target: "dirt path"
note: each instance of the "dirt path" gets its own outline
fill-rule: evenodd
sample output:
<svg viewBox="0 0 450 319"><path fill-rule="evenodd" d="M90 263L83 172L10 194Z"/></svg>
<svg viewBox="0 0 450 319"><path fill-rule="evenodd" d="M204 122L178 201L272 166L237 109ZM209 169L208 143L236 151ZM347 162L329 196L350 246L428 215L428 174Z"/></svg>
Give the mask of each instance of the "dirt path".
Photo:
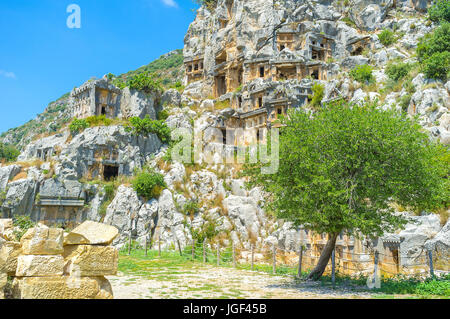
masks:
<svg viewBox="0 0 450 319"><path fill-rule="evenodd" d="M326 298L370 298L373 293L354 291L350 288L340 288L336 290L322 286L318 283L295 283L292 277L275 276L264 273L259 273L243 270L237 270L230 268L220 268L209 266L201 266L192 268L182 272L176 269L166 268L160 268L150 276L132 275L120 273L116 276L108 277L112 285L115 299L174 299L178 298L187 299L211 299L228 298L232 299L245 298L267 299L271 298L292 299L313 298L317 299Z"/></svg>

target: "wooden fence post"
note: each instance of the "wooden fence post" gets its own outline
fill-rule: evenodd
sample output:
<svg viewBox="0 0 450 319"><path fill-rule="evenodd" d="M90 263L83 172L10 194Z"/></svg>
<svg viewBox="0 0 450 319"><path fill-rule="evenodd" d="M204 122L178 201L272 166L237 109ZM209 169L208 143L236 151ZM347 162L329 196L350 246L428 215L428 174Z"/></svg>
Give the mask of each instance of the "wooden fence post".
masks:
<svg viewBox="0 0 450 319"><path fill-rule="evenodd" d="M147 234L145 237L145 245L144 243L145 249L145 254L146 258L148 255L147 251L148 249L147 244L148 246L147 241Z"/></svg>
<svg viewBox="0 0 450 319"><path fill-rule="evenodd" d="M203 263L206 263L206 237L203 242Z"/></svg>
<svg viewBox="0 0 450 319"><path fill-rule="evenodd" d="M132 237L132 225L133 219L130 219L130 226L129 237L129 241L128 254L130 257L131 253Z"/></svg>
<svg viewBox="0 0 450 319"><path fill-rule="evenodd" d="M192 242L192 259L194 262L195 258L195 242L193 237Z"/></svg>
<svg viewBox="0 0 450 319"><path fill-rule="evenodd" d="M276 272L276 248L274 243L273 248L273 274L277 273Z"/></svg>
<svg viewBox="0 0 450 319"><path fill-rule="evenodd" d="M335 269L336 271L335 264L335 247L332 252L332 283L334 287L335 285L335 280L336 282L335 273Z"/></svg>
<svg viewBox="0 0 450 319"><path fill-rule="evenodd" d="M158 257L161 257L161 240L159 236L158 237Z"/></svg>
<svg viewBox="0 0 450 319"><path fill-rule="evenodd" d="M430 274L433 278L435 276L434 272L433 261L433 255L432 250L428 250L429 267L430 269Z"/></svg>
<svg viewBox="0 0 450 319"><path fill-rule="evenodd" d="M182 251L180 243L178 239L177 240L179 251L181 257L182 255Z"/></svg>
<svg viewBox="0 0 450 319"><path fill-rule="evenodd" d="M217 243L217 249L216 247L217 251L217 266L220 266L220 252L219 243Z"/></svg>
<svg viewBox="0 0 450 319"><path fill-rule="evenodd" d="M301 278L302 274L301 275L302 271L302 266L303 250L303 246L301 243L299 251L298 272L298 278Z"/></svg>
<svg viewBox="0 0 450 319"><path fill-rule="evenodd" d="M378 266L379 252L377 251L375 251L374 258L374 274L372 282L372 284L375 284L376 282Z"/></svg>
<svg viewBox="0 0 450 319"><path fill-rule="evenodd" d="M236 268L236 258L235 249L235 245L233 242L232 246L233 264L234 268Z"/></svg>
<svg viewBox="0 0 450 319"><path fill-rule="evenodd" d="M251 244L251 269L253 272L254 268L254 246L255 245Z"/></svg>

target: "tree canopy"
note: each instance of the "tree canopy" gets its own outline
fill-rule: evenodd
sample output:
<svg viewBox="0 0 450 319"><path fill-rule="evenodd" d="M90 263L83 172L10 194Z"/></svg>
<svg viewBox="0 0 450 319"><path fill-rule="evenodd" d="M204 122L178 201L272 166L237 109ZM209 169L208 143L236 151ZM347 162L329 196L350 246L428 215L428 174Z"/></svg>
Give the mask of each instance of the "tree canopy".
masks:
<svg viewBox="0 0 450 319"><path fill-rule="evenodd" d="M414 120L392 110L386 111L380 110L373 104L361 106L340 102L333 105L327 105L312 115L303 111L291 110L284 122L285 126L280 131L280 164L278 173L270 175L260 175L259 164L247 165L245 172L251 177L251 185L261 185L271 196L266 207L277 216L293 222L297 225L304 225L307 229L320 233L328 233L331 239L343 231L375 236L400 228L408 221L402 216L395 213L391 206L394 202L405 207L421 210L435 208L448 202L450 188L448 181L450 156L448 149L436 142L431 141L429 137ZM330 256L324 256L325 266Z"/></svg>

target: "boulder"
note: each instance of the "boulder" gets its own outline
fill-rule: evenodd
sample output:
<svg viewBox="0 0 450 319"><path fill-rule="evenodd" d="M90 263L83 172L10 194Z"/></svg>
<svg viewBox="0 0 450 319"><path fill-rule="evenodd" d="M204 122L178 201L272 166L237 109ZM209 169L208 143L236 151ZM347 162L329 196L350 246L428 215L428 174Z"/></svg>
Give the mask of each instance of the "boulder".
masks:
<svg viewBox="0 0 450 319"><path fill-rule="evenodd" d="M5 190L9 181L15 177L20 171L21 167L17 165L12 165L8 166L0 167L0 192Z"/></svg>
<svg viewBox="0 0 450 319"><path fill-rule="evenodd" d="M14 299L113 299L112 287L107 279L103 277L84 277L78 278L59 276L52 277L33 277L15 278L13 282L13 286L12 290Z"/></svg>
<svg viewBox="0 0 450 319"><path fill-rule="evenodd" d="M63 254L66 264L64 270L65 274L81 276L81 277L94 276L116 275L118 264L118 250L111 246L74 245L64 246L64 254Z"/></svg>
<svg viewBox="0 0 450 319"><path fill-rule="evenodd" d="M11 219L0 219L0 237L5 237L4 235L5 231L12 228L13 226L13 220Z"/></svg>
<svg viewBox="0 0 450 319"><path fill-rule="evenodd" d="M448 261L450 258L450 220L445 225L434 238L428 240L425 244L426 249L432 251L434 256L435 262L438 265L437 268L449 271L450 267Z"/></svg>
<svg viewBox="0 0 450 319"><path fill-rule="evenodd" d="M41 224L37 225L39 226L30 229L24 234L20 241L22 248L23 254L28 255L57 255L63 253L64 249L63 250L64 233L63 229L49 228Z"/></svg>
<svg viewBox="0 0 450 319"><path fill-rule="evenodd" d="M108 225L101 223L90 221L86 221L80 225L70 232L64 239L64 245L79 245L83 244L94 245L108 245L112 243L114 239L118 236L118 230L116 227Z"/></svg>
<svg viewBox="0 0 450 319"><path fill-rule="evenodd" d="M51 255L46 256L44 255L22 255L18 257L17 263L16 276L19 277L40 277L63 276L64 260L63 256Z"/></svg>
<svg viewBox="0 0 450 319"><path fill-rule="evenodd" d="M10 275L15 275L16 270L17 266L17 261L18 257L21 253L21 246L19 242L4 242L0 250L0 273L4 272Z"/></svg>
<svg viewBox="0 0 450 319"><path fill-rule="evenodd" d="M161 100L162 105L170 105L179 107L181 103L181 94L175 89L170 89L166 91L163 93Z"/></svg>

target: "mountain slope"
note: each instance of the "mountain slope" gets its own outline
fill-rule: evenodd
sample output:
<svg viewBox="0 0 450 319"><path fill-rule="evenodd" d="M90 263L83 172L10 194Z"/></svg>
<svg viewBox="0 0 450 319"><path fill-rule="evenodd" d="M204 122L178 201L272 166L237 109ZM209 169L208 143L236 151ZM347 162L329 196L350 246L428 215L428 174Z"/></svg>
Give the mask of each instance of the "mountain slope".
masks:
<svg viewBox="0 0 450 319"><path fill-rule="evenodd" d="M29 142L39 137L52 134L56 132L63 126L70 121L71 117L70 111L67 106L70 93L66 93L61 97L48 105L44 111L35 118L18 127L10 129L0 135L0 142L13 145L22 150ZM173 84L182 80L184 75L183 60L183 50L177 49L161 56L160 58L148 64L137 69L118 76L120 78L125 81L132 76L145 72L150 72L155 74L157 79L159 79L165 87L173 86Z"/></svg>

